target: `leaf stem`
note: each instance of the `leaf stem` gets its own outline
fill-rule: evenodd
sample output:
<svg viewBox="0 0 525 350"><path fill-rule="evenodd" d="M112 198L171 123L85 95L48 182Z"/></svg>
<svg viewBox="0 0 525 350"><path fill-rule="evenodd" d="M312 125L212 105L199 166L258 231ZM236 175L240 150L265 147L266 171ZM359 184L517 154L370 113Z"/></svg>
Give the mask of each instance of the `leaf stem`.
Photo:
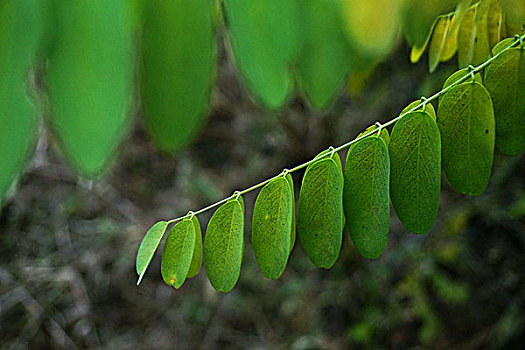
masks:
<svg viewBox="0 0 525 350"><path fill-rule="evenodd" d="M438 98L456 86L466 81L490 64L493 61L501 54L518 44L522 44L525 38L525 34L520 36L517 35L515 41L507 47L481 64L476 67L473 67L470 73L465 75L453 83L428 98L423 97L421 102L409 110L400 114L400 115L383 124L379 127L379 131L395 123L406 115L419 109L424 108L426 104ZM168 220L168 224L170 224L181 220L191 215L197 215L207 211L227 202L229 200L257 189L283 175L280 173L259 183L243 190L234 192L231 196L224 198L197 211L189 213L183 216ZM326 150L333 152L338 152L371 135L366 133L335 148L331 147ZM306 167L318 159L316 156L314 158L302 164L298 165L291 169L287 170L287 173L292 173Z"/></svg>

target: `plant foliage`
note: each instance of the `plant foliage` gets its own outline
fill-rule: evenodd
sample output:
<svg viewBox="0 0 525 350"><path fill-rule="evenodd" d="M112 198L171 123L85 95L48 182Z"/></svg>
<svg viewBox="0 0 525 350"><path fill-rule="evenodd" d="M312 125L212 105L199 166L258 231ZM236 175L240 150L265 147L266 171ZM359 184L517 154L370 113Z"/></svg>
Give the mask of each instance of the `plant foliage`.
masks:
<svg viewBox="0 0 525 350"><path fill-rule="evenodd" d="M456 191L469 195L479 195L486 190L490 177L496 142L514 145L515 134L496 133L498 123L518 123L525 114L520 103L513 103L512 98L519 101L518 92L523 90L522 64L524 36L510 42L505 39L506 46L496 45L497 55L475 68L463 69L453 73L446 81L441 91L428 99L423 98L408 105L398 117L384 124L371 125L354 140L339 147L326 150L307 162L217 203L225 203L215 213L209 223L205 238L204 259L207 273L213 288L226 293L233 288L239 277L243 252L244 206L241 195L264 185L256 200L252 222L252 245L257 262L264 276L276 280L283 274L295 241L294 210L295 205L293 183L290 173L306 167L299 194L298 204L297 229L303 250L316 267L328 269L334 265L340 253L345 225L357 251L365 258L378 259L387 247L390 221L390 199L402 224L411 232L423 235L431 230L438 213L441 182L441 163L449 183ZM183 283L189 258L180 253L181 244L170 243L175 239L168 236L162 259L169 250L186 264L179 280L176 273L170 274L166 282L177 287ZM485 66L485 76L499 96L495 100L482 83L479 73ZM144 267L136 272L145 270L144 264L152 255L150 247L144 255L142 245L138 258ZM349 147L343 174L338 150ZM184 216L171 232L184 222L191 233L188 216ZM496 101L506 101L506 108L496 109ZM190 235L181 229L179 243ZM430 102L439 97L437 113ZM391 137L385 127L394 124ZM153 240L148 232L144 241ZM518 118L509 122L508 117ZM213 205L198 212L209 210Z"/></svg>

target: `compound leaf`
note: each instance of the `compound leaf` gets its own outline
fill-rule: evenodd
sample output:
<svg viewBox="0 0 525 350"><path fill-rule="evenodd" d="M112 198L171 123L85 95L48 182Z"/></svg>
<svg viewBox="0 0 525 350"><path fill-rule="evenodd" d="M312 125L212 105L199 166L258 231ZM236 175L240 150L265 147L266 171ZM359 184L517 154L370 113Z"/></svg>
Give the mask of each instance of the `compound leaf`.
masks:
<svg viewBox="0 0 525 350"><path fill-rule="evenodd" d="M469 195L478 195L484 192L488 184L492 168L494 149L495 129L494 114L490 95L482 85L476 82L470 82L457 85L450 89L442 98L439 105L437 121L441 136L442 144L442 161L444 170L449 182L456 191Z"/></svg>
<svg viewBox="0 0 525 350"><path fill-rule="evenodd" d="M165 232L168 225L167 221L159 221L150 228L143 239L137 253L136 262L136 271L139 276L139 281L138 279L137 285L139 285L152 259Z"/></svg>
<svg viewBox="0 0 525 350"><path fill-rule="evenodd" d="M406 115L396 123L392 131L389 148L390 162L390 197L397 215L402 223L409 231L420 234L428 232L432 226L436 218L439 205L439 200L441 181L441 147L439 130L434 119L425 111L416 111Z"/></svg>
<svg viewBox="0 0 525 350"><path fill-rule="evenodd" d="M257 263L265 277L276 280L280 277L285 270L289 255L290 249L290 241L293 211L293 202L292 195L289 184L285 177L279 177L266 184L260 192L256 200L254 208L252 224L252 245Z"/></svg>
<svg viewBox="0 0 525 350"><path fill-rule="evenodd" d="M485 77L485 85L491 96L494 108L494 114L496 122L496 144L499 150L504 154L513 156L519 154L525 150L525 103L523 99L525 91L525 49L516 48L512 48L502 53L486 68Z"/></svg>
<svg viewBox="0 0 525 350"><path fill-rule="evenodd" d="M390 213L389 200L389 178L390 168L388 151L385 142L379 137L368 137L358 142L349 152L346 161L344 179L344 192L343 196L344 210L348 228L353 242L359 253L366 258L375 259L379 257L385 249L388 237Z"/></svg>
<svg viewBox="0 0 525 350"><path fill-rule="evenodd" d="M201 228L197 216L194 215L191 220L194 226L195 238L195 242L194 247L191 264L188 273L187 278L191 278L198 274L202 265L202 256L203 252Z"/></svg>
<svg viewBox="0 0 525 350"><path fill-rule="evenodd" d="M342 195L343 187L343 178L340 167L333 157L325 157L318 160L311 164L305 173L300 190L297 223L297 227L302 247L313 264L318 267L327 269L333 266L339 255L342 242L343 220ZM338 155L334 152L334 157Z"/></svg>
<svg viewBox="0 0 525 350"><path fill-rule="evenodd" d="M145 124L153 140L160 149L171 152L180 150L190 143L205 124L215 73L215 58L216 52L213 19L214 6L212 1L206 0L183 1L179 0L158 0L156 1L143 1L142 20L142 43L141 88Z"/></svg>
<svg viewBox="0 0 525 350"><path fill-rule="evenodd" d="M165 283L176 288L180 288L186 279L192 262L192 258L195 244L195 228L192 219L184 219L178 223L170 230L163 249L161 265L161 273Z"/></svg>
<svg viewBox="0 0 525 350"><path fill-rule="evenodd" d="M130 57L131 47L131 2L127 0L99 1L60 1L54 0L55 13L54 44L50 53L48 69L49 92L53 109L51 124L61 144L63 150L78 171L84 175L91 177L98 175L103 171L117 147L122 137L128 122L127 112L131 99L131 88L132 66Z"/></svg>
<svg viewBox="0 0 525 350"><path fill-rule="evenodd" d="M211 284L217 291L223 292L227 292L231 291L237 282L240 272L243 254L244 244L243 232L244 228L244 215L243 210L239 201L235 199L231 199L220 207L214 214L209 222L204 242L204 261L207 274Z"/></svg>

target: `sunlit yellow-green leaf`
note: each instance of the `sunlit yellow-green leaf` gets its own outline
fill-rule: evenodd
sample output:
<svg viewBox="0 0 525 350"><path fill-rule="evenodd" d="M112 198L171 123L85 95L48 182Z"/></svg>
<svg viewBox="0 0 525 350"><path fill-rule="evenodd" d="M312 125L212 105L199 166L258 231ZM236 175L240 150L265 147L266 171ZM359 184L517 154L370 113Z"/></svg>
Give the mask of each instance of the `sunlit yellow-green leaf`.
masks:
<svg viewBox="0 0 525 350"><path fill-rule="evenodd" d="M476 26L474 20L475 15L477 7L475 6L469 9L465 15L460 25L457 42L457 48L458 66L461 68L467 67L472 61L473 56L474 52L474 45L476 37Z"/></svg>
<svg viewBox="0 0 525 350"><path fill-rule="evenodd" d="M357 50L362 51L365 55L373 57L380 57L390 52L400 30L401 25L400 16L402 2L397 0L341 0L343 5L343 17L346 30L348 36L355 46Z"/></svg>
<svg viewBox="0 0 525 350"><path fill-rule="evenodd" d="M447 37L447 33L450 21L450 16L440 16L437 23L434 28L429 48L429 53L428 57L429 61L429 70L431 73L435 71L440 61L441 54L446 42Z"/></svg>
<svg viewBox="0 0 525 350"><path fill-rule="evenodd" d="M476 36L474 45L473 56L471 64L478 65L482 63L490 57L490 49L488 31L488 11L485 11L484 15L478 20L476 27Z"/></svg>

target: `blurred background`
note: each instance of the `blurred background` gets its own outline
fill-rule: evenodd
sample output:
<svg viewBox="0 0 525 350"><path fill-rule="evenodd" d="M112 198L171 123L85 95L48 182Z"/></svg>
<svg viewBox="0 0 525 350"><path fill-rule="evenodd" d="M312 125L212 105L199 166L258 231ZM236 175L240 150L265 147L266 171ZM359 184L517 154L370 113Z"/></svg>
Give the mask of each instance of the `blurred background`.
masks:
<svg viewBox="0 0 525 350"><path fill-rule="evenodd" d="M445 348L466 349L489 348L520 348L525 340L525 159L521 156L510 158L497 154L490 186L481 197L469 198L453 192L444 177L438 221L428 235L418 236L408 233L393 214L387 251L376 262L359 257L346 231L340 258L332 270L319 270L312 265L297 242L284 275L278 282L265 279L257 268L250 244L250 222L256 193L246 194L246 246L240 279L234 291L225 295L213 291L203 270L178 291L163 284L160 274L160 253L155 257L141 286L136 288L135 255L146 229L161 218L171 218L199 208L307 160L329 146L346 142L372 123L392 119L408 102L439 89L455 64L442 65L436 73L428 76L425 64L411 65L407 59L410 48L400 44L390 58L378 67L359 97L350 99L344 90L328 113L316 113L297 97L285 111L269 113L259 108L242 87L229 59L223 52L209 122L193 144L177 157L159 154L146 138L141 121L136 121L126 137L113 168L99 181L82 180L73 172L46 133L41 133L36 152L19 184L17 194L4 205L0 215L0 333L2 348L116 348L238 349ZM199 215L203 229L213 212ZM303 174L297 173L293 175L297 191Z"/></svg>
<svg viewBox="0 0 525 350"><path fill-rule="evenodd" d="M458 68L457 62L442 62L431 75L426 62L410 63L411 46L393 35L381 60L369 61L373 68L350 77L351 85L342 87L330 108L316 112L305 98L292 96L285 107L269 111L258 105L240 77L223 32L218 29L217 77L211 96L208 121L189 145L175 155L158 151L148 134L140 107L134 106L133 118L111 166L101 178L93 180L79 176L62 151L54 134L40 125L34 154L4 201L0 214L0 349L78 349L85 348L138 349L522 349L525 338L525 156L506 157L496 151L492 178L486 192L478 197L467 197L454 192L443 175L440 211L435 225L426 236L407 233L391 209L391 230L386 250L379 260L365 260L356 251L346 230L339 260L331 270L319 270L306 258L298 239L281 280L267 280L259 270L250 245L251 217L258 190L245 195L245 252L240 278L232 293L220 294L209 285L204 267L178 291L162 283L159 249L140 287L136 286L135 258L140 243L148 228L160 219L169 219L196 210L306 161L325 149L345 143L377 121L385 122L397 116L408 103L439 91L447 77ZM44 67L36 67L30 83L33 90L45 90ZM204 233L213 211L198 215ZM294 172L296 199L304 172ZM453 11L458 1L447 1L447 11ZM49 110L38 107L39 121ZM48 101L37 101L37 105L45 107Z"/></svg>

